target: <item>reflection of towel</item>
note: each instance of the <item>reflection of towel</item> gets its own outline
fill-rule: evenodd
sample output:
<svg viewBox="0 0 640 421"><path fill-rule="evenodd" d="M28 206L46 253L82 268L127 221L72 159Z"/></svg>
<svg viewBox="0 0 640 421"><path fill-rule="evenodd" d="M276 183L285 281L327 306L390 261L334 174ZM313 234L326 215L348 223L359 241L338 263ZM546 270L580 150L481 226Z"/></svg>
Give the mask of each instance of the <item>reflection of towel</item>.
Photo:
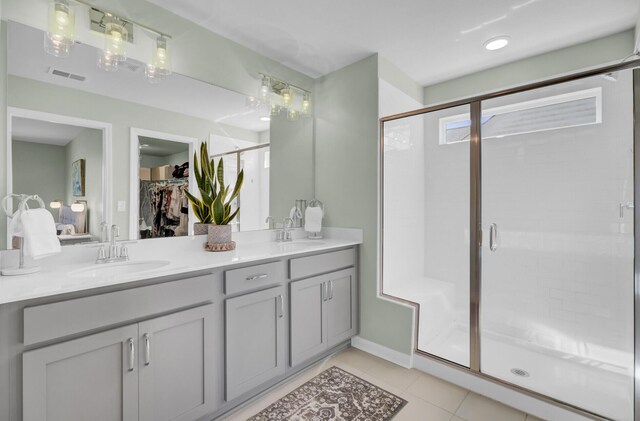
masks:
<svg viewBox="0 0 640 421"><path fill-rule="evenodd" d="M61 251L60 243L56 235L56 228L54 220L50 212L42 208L37 209L32 209L24 211L20 216L24 240L24 251L26 256L30 256L36 259L43 258L53 254L60 253Z"/></svg>
<svg viewBox="0 0 640 421"><path fill-rule="evenodd" d="M317 233L322 231L322 227L323 211L321 207L307 207L305 214L305 231L310 232Z"/></svg>

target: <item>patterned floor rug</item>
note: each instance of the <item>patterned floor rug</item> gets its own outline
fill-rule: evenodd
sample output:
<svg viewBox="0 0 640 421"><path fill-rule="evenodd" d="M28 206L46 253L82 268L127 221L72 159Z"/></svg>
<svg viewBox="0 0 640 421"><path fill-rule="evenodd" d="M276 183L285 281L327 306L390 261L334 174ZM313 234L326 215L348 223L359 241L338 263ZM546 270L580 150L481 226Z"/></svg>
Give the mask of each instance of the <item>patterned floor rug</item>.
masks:
<svg viewBox="0 0 640 421"><path fill-rule="evenodd" d="M407 401L335 366L326 370L249 419L249 421L271 421L276 420L299 421L327 421L331 420L358 421L384 421L392 419L404 406Z"/></svg>

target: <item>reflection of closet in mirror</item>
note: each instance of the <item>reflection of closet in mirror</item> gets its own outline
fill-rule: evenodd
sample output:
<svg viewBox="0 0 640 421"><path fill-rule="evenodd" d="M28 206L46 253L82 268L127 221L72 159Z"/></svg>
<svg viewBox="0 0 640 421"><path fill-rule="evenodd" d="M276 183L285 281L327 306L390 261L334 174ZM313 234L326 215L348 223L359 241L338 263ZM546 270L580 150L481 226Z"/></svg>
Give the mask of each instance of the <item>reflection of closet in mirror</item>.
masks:
<svg viewBox="0 0 640 421"><path fill-rule="evenodd" d="M42 199L56 222L58 237L62 245L81 243L101 240L101 231L100 224L108 220L103 207L106 195L104 179L106 139L110 134L110 124L17 108L9 108L8 136L10 140L10 155L6 163L11 177L9 184L10 193L38 194Z"/></svg>
<svg viewBox="0 0 640 421"><path fill-rule="evenodd" d="M197 139L153 131L131 128L131 179L136 185L131 186L130 238L150 238L184 236L192 234L193 219L190 206L185 194L193 181L190 162Z"/></svg>

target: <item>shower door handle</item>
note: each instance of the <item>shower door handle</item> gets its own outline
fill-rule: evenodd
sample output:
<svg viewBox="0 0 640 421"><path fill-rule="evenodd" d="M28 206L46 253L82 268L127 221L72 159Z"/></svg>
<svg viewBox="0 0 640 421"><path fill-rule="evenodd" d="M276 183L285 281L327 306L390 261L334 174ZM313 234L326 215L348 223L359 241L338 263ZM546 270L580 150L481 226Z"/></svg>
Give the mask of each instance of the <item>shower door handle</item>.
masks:
<svg viewBox="0 0 640 421"><path fill-rule="evenodd" d="M493 223L490 225L489 240L489 247L492 252L496 251L498 247L498 229L497 224Z"/></svg>

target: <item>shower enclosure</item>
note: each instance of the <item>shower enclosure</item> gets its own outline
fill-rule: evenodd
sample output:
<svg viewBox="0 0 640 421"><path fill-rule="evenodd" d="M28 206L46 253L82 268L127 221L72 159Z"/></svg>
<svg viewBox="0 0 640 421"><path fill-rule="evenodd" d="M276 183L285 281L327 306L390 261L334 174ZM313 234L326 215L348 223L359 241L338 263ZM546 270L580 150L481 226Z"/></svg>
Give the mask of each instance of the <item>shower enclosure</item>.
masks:
<svg viewBox="0 0 640 421"><path fill-rule="evenodd" d="M381 119L382 201L382 294L416 304L418 309L416 353L534 395L585 415L618 420L633 421L636 401L634 390L635 339L634 300L637 296L634 222L636 178L638 174L635 142L640 141L634 119L640 105L640 73L635 62L388 117Z"/></svg>

